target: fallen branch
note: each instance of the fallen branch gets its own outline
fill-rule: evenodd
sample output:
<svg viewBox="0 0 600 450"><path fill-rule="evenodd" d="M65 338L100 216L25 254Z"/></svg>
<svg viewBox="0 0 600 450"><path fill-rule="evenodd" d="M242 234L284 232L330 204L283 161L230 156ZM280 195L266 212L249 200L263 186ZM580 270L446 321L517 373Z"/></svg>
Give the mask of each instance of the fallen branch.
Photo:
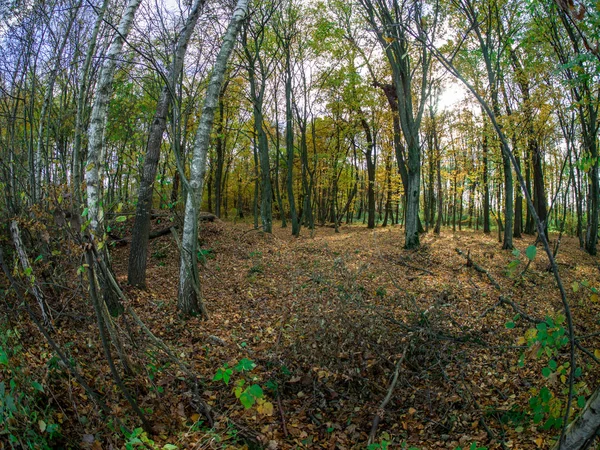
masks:
<svg viewBox="0 0 600 450"><path fill-rule="evenodd" d="M531 316L526 313L513 301L503 296L500 296L498 302L484 311L479 317L482 318L492 311L497 307L503 305L508 305L518 314L524 319L530 322L535 324L544 322L544 320Z"/></svg>
<svg viewBox="0 0 600 450"><path fill-rule="evenodd" d="M400 367L406 356L407 352L407 347L405 347L403 354L399 359L396 364L394 374L386 395L381 403L373 420L371 430L369 435L368 444L369 445L373 443L375 439L378 426L381 420L385 414L385 409L392 397L393 392L397 383L399 374Z"/></svg>
<svg viewBox="0 0 600 450"><path fill-rule="evenodd" d="M51 332L55 331L48 311L44 294L39 285L39 284L33 275L29 260L20 236L20 232L16 220L11 220L10 227L11 234L16 251L23 270L29 282L32 293L36 299L40 308L44 326Z"/></svg>
<svg viewBox="0 0 600 450"><path fill-rule="evenodd" d="M170 226L150 233L148 239L151 240L171 233L171 228L176 228L176 225L170 225ZM122 246L130 244L132 238L130 237L121 238L109 232L108 235L112 240L115 245Z"/></svg>
<svg viewBox="0 0 600 450"><path fill-rule="evenodd" d="M98 393L89 386L83 377L74 366L70 358L67 357L60 348L57 342L52 339L49 332L44 325L35 315L25 300L24 294L19 285L13 277L4 260L1 246L0 248L0 265L2 269L16 293L18 298L21 300L29 316L42 334L50 346L58 356L63 364L71 374L83 388L91 399L108 415L112 415L112 411L102 399ZM119 422L121 421L116 417Z"/></svg>
<svg viewBox="0 0 600 450"><path fill-rule="evenodd" d="M90 287L90 297L95 311L101 342L110 371L115 382L142 423L142 427L146 432L151 433L152 429L144 414L141 410L136 401L127 388L115 366L110 350L110 346L105 333L104 321L101 308L102 308L96 287L97 283L94 268L93 256L90 243L85 252L86 260L88 266L87 271Z"/></svg>
<svg viewBox="0 0 600 450"><path fill-rule="evenodd" d="M455 248L456 252L467 259L467 266L472 267L478 272L486 275L488 279L491 283L496 289L501 290L501 286L499 284L491 275L488 270L483 268L473 261L470 256L470 252L466 254L458 248Z"/></svg>
<svg viewBox="0 0 600 450"><path fill-rule="evenodd" d="M434 275L434 273L426 269L420 267L414 266L402 260L399 260L398 262L399 264L414 270L423 272L424 273L431 275Z"/></svg>
<svg viewBox="0 0 600 450"><path fill-rule="evenodd" d="M177 357L169 347L151 331L128 304L127 298L120 288L112 273L108 269L105 264L104 260L97 257L96 247L92 246L92 250L101 270L113 287L125 305L125 311L132 317L134 321L146 335L155 346L163 351L187 376L194 385L197 383L197 377L187 365ZM198 405L201 405L202 411L209 423L211 427L215 424L211 413L211 408L200 398L194 399Z"/></svg>
<svg viewBox="0 0 600 450"><path fill-rule="evenodd" d="M281 398L278 392L277 394L277 399L282 425L282 429L285 437L287 438L289 434L287 428L286 424L285 417L281 401Z"/></svg>

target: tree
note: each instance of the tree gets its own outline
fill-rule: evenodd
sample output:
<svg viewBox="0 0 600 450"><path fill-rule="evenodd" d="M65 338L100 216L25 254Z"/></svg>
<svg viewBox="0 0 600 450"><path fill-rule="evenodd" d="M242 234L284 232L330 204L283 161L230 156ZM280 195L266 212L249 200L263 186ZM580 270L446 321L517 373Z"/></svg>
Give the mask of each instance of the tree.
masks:
<svg viewBox="0 0 600 450"><path fill-rule="evenodd" d="M184 59L188 44L206 0L195 0L191 8L187 18L179 34L170 71L166 76L166 81L159 98L149 134L144 165L142 170L137 203L135 221L132 231L132 239L128 270L128 281L131 285L141 287L145 286L147 253L150 228L150 218L155 179L163 136L166 129L167 116L175 91L175 82L182 74Z"/></svg>
<svg viewBox="0 0 600 450"><path fill-rule="evenodd" d="M205 175L207 155L214 118L218 104L218 100L229 59L234 48L237 36L246 17L249 0L238 0L226 31L217 57L206 93L194 144L190 173L189 187L186 202L180 260L180 275L178 297L178 309L185 315L200 315L207 318L206 308L202 302L197 261L198 215Z"/></svg>
<svg viewBox="0 0 600 450"><path fill-rule="evenodd" d="M96 90L96 96L93 104L88 135L88 154L85 173L87 196L87 218L90 224L93 237L102 239L101 223L103 217L101 205L99 185L99 168L101 160L104 126L107 116L110 97L116 66L124 44L132 27L135 14L142 0L130 0L124 11L117 29L116 34L110 45L101 68Z"/></svg>
<svg viewBox="0 0 600 450"><path fill-rule="evenodd" d="M398 98L400 123L407 150L406 216L405 221L405 247L411 249L419 246L419 234L418 223L419 215L421 152L419 132L429 89L429 70L432 57L426 45L422 44L427 34L430 39L434 39L438 18L438 4L434 3L430 14L424 13L423 5L419 3L401 3L397 0L389 2L382 0L358 0L364 10L366 20L374 31L392 69L392 75ZM418 52L420 65L419 69L421 73L420 81L417 82L412 65L413 52ZM410 28L419 39L414 38L409 31ZM416 97L416 108L412 101Z"/></svg>
<svg viewBox="0 0 600 450"><path fill-rule="evenodd" d="M267 82L267 78L275 62L275 58L271 55L264 55L265 47L271 44L268 27L271 19L278 6L276 2L269 2L261 4L256 8L245 23L241 33L243 50L250 89L250 98L253 109L254 125L256 136L256 145L258 157L260 164L261 190L261 202L260 213L263 232L272 233L272 204L273 190L270 175L271 170L268 139L264 127L264 105Z"/></svg>

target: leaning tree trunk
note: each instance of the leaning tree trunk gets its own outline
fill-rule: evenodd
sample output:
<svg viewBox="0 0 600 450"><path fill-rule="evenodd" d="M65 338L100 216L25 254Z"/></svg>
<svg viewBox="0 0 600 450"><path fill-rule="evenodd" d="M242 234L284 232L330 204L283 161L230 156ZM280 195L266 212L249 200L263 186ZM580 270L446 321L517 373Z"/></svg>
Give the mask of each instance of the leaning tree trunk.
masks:
<svg viewBox="0 0 600 450"><path fill-rule="evenodd" d="M39 284L33 275L29 260L20 237L20 233L17 222L14 219L10 224L10 230L12 239L20 262L25 275L29 280L31 291L38 303L41 313L44 326L49 330L54 330L54 328L46 304L46 300L43 292Z"/></svg>
<svg viewBox="0 0 600 450"><path fill-rule="evenodd" d="M166 125L166 119L172 101L176 81L182 72L184 60L188 44L204 4L207 0L195 0L184 26L179 36L172 66L166 83L161 92L148 140L145 159L140 182L134 227L132 231L132 243L129 257L128 274L128 281L132 286L145 287L148 244L148 238L150 230L150 219L155 178L160 154L160 150Z"/></svg>
<svg viewBox="0 0 600 450"><path fill-rule="evenodd" d="M130 0L124 11L119 24L116 35L110 45L100 71L96 95L92 108L89 130L88 155L85 174L87 197L87 219L89 223L89 229L92 241L102 240L103 235L101 202L99 184L99 167L102 162L100 157L102 150L104 128L107 116L112 85L116 68L116 64L122 52L123 45L132 27L135 14L142 0ZM122 309L118 296L101 271L97 271L105 302L113 315L118 315Z"/></svg>
<svg viewBox="0 0 600 450"><path fill-rule="evenodd" d="M178 297L178 308L184 315L201 315L206 318L206 311L201 298L197 263L196 258L198 231L198 211L202 196L202 191L206 169L206 161L212 127L227 64L234 47L236 38L246 14L249 0L238 0L236 7L223 39L215 64L207 90L202 112L195 140L190 171L190 187L187 194L181 251L180 279Z"/></svg>
<svg viewBox="0 0 600 450"><path fill-rule="evenodd" d="M122 51L123 45L131 29L136 11L142 0L130 0L123 14L115 37L110 46L102 66L99 77L96 96L92 109L89 131L88 155L85 176L87 195L87 217L89 221L92 234L97 236L102 218L99 195L99 176L100 154L102 150L102 140L105 121L107 116L110 97L117 61Z"/></svg>
<svg viewBox="0 0 600 450"><path fill-rule="evenodd" d="M557 441L552 450L581 450L590 448L595 441L600 431L600 387L593 394L588 401L577 419L570 423L566 430L562 441Z"/></svg>

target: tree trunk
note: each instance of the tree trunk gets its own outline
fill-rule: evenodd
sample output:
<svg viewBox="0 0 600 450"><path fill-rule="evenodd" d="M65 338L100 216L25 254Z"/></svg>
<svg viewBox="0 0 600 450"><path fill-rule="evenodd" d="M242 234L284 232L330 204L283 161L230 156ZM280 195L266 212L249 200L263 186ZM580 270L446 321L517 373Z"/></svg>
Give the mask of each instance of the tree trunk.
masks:
<svg viewBox="0 0 600 450"><path fill-rule="evenodd" d="M484 134L482 148L483 177L483 187L484 191L483 208L483 229L484 233L488 234L491 232L490 225L490 196L488 176L488 139L486 134L486 127L484 127Z"/></svg>
<svg viewBox="0 0 600 450"><path fill-rule="evenodd" d="M505 192L504 200L505 204L504 236L502 249L513 249L513 240L514 206L513 202L514 200L514 192L513 179L510 161L506 153L511 150L507 148L502 152L503 166L504 170Z"/></svg>
<svg viewBox="0 0 600 450"><path fill-rule="evenodd" d="M515 194L515 209L514 226L513 237L517 238L521 238L522 226L522 194L520 189L516 189ZM517 163L517 167L519 171L521 170L520 159L518 155L515 155L515 159Z"/></svg>
<svg viewBox="0 0 600 450"><path fill-rule="evenodd" d="M285 84L286 102L286 143L287 165L287 179L286 179L288 199L292 225L292 236L298 236L300 232L299 222L295 202L293 187L294 150L294 134L293 123L292 100L292 80L289 41L286 50Z"/></svg>
<svg viewBox="0 0 600 450"><path fill-rule="evenodd" d="M198 222L198 211L202 196L202 190L206 169L206 161L212 128L219 95L228 61L236 42L236 38L246 14L249 0L238 0L236 7L223 39L213 70L207 90L206 95L194 144L190 173L190 187L187 194L181 251L180 279L178 297L178 309L185 315L198 315L207 316L206 310L201 299L197 260Z"/></svg>
<svg viewBox="0 0 600 450"><path fill-rule="evenodd" d="M564 437L561 442L557 442L551 450L581 450L590 448L596 440L600 429L600 388L596 390L589 399L577 419L570 423L566 430Z"/></svg>
<svg viewBox="0 0 600 450"><path fill-rule="evenodd" d="M51 105L55 82L59 71L63 52L70 36L70 32L73 24L81 7L82 1L80 0L78 4L72 8L68 23L62 39L54 56L54 66L50 72L45 94L40 113L37 135L37 142L34 165L32 192L33 203L40 201L41 196L42 184L42 157L44 136L46 118L48 111ZM51 170L49 165L46 170Z"/></svg>
<svg viewBox="0 0 600 450"><path fill-rule="evenodd" d="M121 54L123 45L131 29L134 17L141 0L130 0L125 10L118 26L118 31L111 44L102 65L98 81L96 97L93 104L88 135L89 135L88 154L85 176L87 193L87 204L88 212L87 217L93 234L97 236L102 219L102 214L99 189L99 166L101 162L100 157L102 150L104 127L107 115L112 85L117 61Z"/></svg>
<svg viewBox="0 0 600 450"><path fill-rule="evenodd" d="M141 175L135 221L132 231L132 243L129 256L128 273L128 283L134 286L144 287L146 283L146 270L148 247L148 238L150 230L150 218L154 186L162 141L166 125L166 120L175 90L175 82L179 77L183 69L183 63L188 44L203 6L206 0L195 0L185 24L179 35L173 63L168 78L168 82L163 88L159 98L154 118L151 126L146 149L146 155Z"/></svg>
<svg viewBox="0 0 600 450"><path fill-rule="evenodd" d="M103 0L103 3L99 11L90 39L83 67L77 100L76 120L74 133L73 156L73 188L77 210L79 212L79 207L82 203L81 168L81 144L84 131L84 114L86 107L86 99L88 88L90 70L93 57L95 53L99 31L102 24L109 0Z"/></svg>

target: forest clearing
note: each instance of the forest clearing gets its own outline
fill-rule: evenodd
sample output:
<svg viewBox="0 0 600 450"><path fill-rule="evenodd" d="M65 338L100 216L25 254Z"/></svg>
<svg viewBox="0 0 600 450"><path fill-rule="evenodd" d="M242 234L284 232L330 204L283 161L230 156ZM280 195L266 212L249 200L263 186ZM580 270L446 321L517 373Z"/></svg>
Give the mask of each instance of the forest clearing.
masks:
<svg viewBox="0 0 600 450"><path fill-rule="evenodd" d="M149 450L206 449L515 449L583 450L600 447L600 263L597 256L600 221L600 2L587 0L129 0L0 0L0 349L0 450L67 448Z"/></svg>
<svg viewBox="0 0 600 450"><path fill-rule="evenodd" d="M472 231L426 235L419 250L403 250L398 244L401 228L391 227L369 230L361 226L343 226L338 234L332 228L318 227L313 236L291 237L286 229L276 228L268 235L247 225L216 222L201 226L201 251L207 256L201 278L209 320L179 318L176 307L178 251L171 235L151 240L147 290L125 289L128 300L140 317L202 381L198 391L214 413L215 427L210 431L201 410L197 409L183 373L135 328L123 344L137 373L126 382L151 424L152 449L168 443L184 448L365 448L375 415L388 390L398 361L398 380L377 431L374 448L472 448L548 448L560 431L542 426L560 410L544 409L542 422L534 423L535 410L528 403L546 387L560 402L566 385L559 368L546 378L540 374L554 360L563 367L567 353L536 356L538 346L525 341L540 320L561 315L560 297L552 295L553 279L544 260L536 258L526 270L527 258L500 249L495 236ZM58 441L83 448L119 448L112 422L103 421L93 412L84 390L52 369L50 347L39 343L38 331L32 326L7 342L21 343L28 353L15 355L31 377L44 383L65 440ZM557 260L570 291L571 304L581 343L593 354L583 360L581 377L577 382L577 396L589 396L599 373L594 358L600 347L599 303L589 289L598 286L598 261L579 250L575 238L564 238ZM124 423L133 423L126 400L115 390L97 338L97 328L87 320L89 307L67 295L53 302L55 324L60 330L58 337L78 360L84 374ZM266 408L244 406L235 398L234 387L242 379L262 386ZM128 246L113 251L113 266L119 281L125 283ZM214 377L221 369L236 367L243 360L249 371L231 374L229 385ZM469 256L499 284L497 288L484 273L478 272L458 250ZM515 245L523 254L535 237L519 239ZM64 268L77 285L77 267ZM501 295L515 304L499 304ZM516 319L515 306L524 314ZM126 321L118 324L131 332Z"/></svg>

